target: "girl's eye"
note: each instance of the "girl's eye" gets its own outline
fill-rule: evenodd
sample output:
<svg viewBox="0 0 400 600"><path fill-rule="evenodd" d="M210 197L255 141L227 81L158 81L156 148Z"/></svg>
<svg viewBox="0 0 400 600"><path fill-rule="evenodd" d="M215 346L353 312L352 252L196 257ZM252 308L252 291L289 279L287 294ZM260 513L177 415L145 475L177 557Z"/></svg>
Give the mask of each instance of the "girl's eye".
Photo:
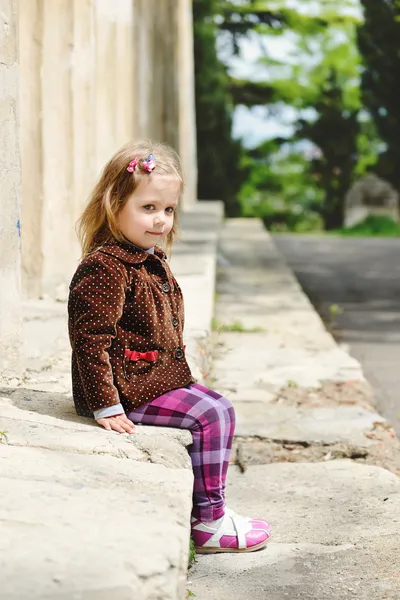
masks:
<svg viewBox="0 0 400 600"><path fill-rule="evenodd" d="M150 205L145 205L144 207L145 209L151 211L149 210L154 210L154 205L148 204Z"/></svg>
<svg viewBox="0 0 400 600"><path fill-rule="evenodd" d="M171 207L169 207L166 209L166 213L167 212L171 214L175 212L175 208Z"/></svg>

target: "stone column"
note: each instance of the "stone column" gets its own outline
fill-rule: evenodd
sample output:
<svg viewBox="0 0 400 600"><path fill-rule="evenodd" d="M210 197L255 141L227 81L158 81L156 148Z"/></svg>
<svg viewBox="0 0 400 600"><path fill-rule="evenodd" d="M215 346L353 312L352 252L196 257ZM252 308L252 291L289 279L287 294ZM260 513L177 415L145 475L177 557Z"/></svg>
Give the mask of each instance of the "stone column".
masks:
<svg viewBox="0 0 400 600"><path fill-rule="evenodd" d="M151 42L154 18L156 18L152 10L152 0L134 0L134 26L133 30L134 42L134 92L135 96L134 115L134 133L135 139L146 138L151 137L150 126L151 128L150 115L151 109L149 106L151 99L149 92L150 85L148 81L152 79L152 46Z"/></svg>
<svg viewBox="0 0 400 600"><path fill-rule="evenodd" d="M118 7L116 33L116 129L116 144L118 148L133 138L134 100L135 93L133 77L134 53L133 24L133 4L132 0L118 0Z"/></svg>
<svg viewBox="0 0 400 600"><path fill-rule="evenodd" d="M21 255L20 244L20 180L21 176L18 133L18 77L17 22L18 17L16 0L0 0L0 376L9 376L21 374L22 368L21 350L22 346L21 326L22 322L20 300L21 291L20 278Z"/></svg>
<svg viewBox="0 0 400 600"><path fill-rule="evenodd" d="M42 291L48 295L65 297L68 279L73 270L71 255L71 231L74 221L74 212L71 200L72 184L72 119L71 96L72 4L70 0L43 0L43 59L42 64L43 164L43 186L44 196L42 226L43 279Z"/></svg>
<svg viewBox="0 0 400 600"><path fill-rule="evenodd" d="M178 27L179 19L179 3L174 0L166 0L165 8L166 8L161 24L162 30L166 32L163 36L163 49L162 54L157 57L157 61L163 65L163 78L160 82L163 98L163 108L161 128L163 138L179 153L179 88L180 70L181 66L178 59L179 37L179 31Z"/></svg>
<svg viewBox="0 0 400 600"><path fill-rule="evenodd" d="M42 33L42 17L43 7L42 0L19 0L19 59L21 79L20 88L20 134L22 177L22 279L23 293L25 297L38 297L41 292L41 285L43 258L41 250L42 229L43 196L42 173L42 115L41 87Z"/></svg>
<svg viewBox="0 0 400 600"><path fill-rule="evenodd" d="M171 22L173 23L175 10L171 6L171 0L166 0L158 8L154 7L154 16L150 41L152 50L152 60L149 66L148 71L149 114L148 119L150 134L156 141L165 141L174 146L172 136L168 134L168 127L173 125L173 117L175 105L174 94L170 92L171 75L174 71L174 43L171 44L173 37L173 30L171 30Z"/></svg>
<svg viewBox="0 0 400 600"><path fill-rule="evenodd" d="M95 70L96 58L95 35L95 0L73 0L73 43L71 76L72 120L72 161L73 181L71 199L73 218L70 229L72 253L75 260L80 256L80 249L75 229L75 225L85 205L97 174L96 153L96 131L95 108L96 104L95 89Z"/></svg>
<svg viewBox="0 0 400 600"><path fill-rule="evenodd" d="M95 0L96 63L95 70L95 101L96 137L96 173L100 172L106 162L117 149L116 130L116 100L118 92L116 72L116 27L118 8L118 3L114 0Z"/></svg>
<svg viewBox="0 0 400 600"><path fill-rule="evenodd" d="M179 97L179 151L181 156L186 186L182 201L184 209L190 207L197 199L197 154L196 131L195 100L195 86L194 79L195 75L193 37L193 27L192 0L178 0L178 37L179 43L178 47L179 81L178 87Z"/></svg>

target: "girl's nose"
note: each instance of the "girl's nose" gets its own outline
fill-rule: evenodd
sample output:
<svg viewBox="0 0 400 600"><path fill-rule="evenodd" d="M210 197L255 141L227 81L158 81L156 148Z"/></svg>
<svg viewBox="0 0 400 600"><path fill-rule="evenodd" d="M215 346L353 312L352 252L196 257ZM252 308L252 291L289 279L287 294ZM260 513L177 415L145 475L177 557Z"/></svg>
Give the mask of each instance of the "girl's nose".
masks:
<svg viewBox="0 0 400 600"><path fill-rule="evenodd" d="M165 223L161 215L158 214L154 216L154 224L157 225Z"/></svg>

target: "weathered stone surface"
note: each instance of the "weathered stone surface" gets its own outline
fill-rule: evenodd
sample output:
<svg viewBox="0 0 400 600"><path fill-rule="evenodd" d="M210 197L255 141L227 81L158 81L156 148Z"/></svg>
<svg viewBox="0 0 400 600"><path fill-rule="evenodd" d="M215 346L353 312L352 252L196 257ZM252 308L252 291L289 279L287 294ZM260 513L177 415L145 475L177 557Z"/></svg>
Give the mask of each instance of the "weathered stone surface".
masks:
<svg viewBox="0 0 400 600"><path fill-rule="evenodd" d="M373 429L374 423L385 421L376 413L357 406L317 407L302 407L277 405L260 402L234 402L237 418L236 436L258 436L275 440L300 441L312 443L331 444L340 442L349 443L360 446L367 446L376 443L364 435Z"/></svg>
<svg viewBox="0 0 400 600"><path fill-rule="evenodd" d="M183 292L185 303L185 329L186 353L193 375L200 381L204 379L205 374L209 369L206 347L210 331L214 307L216 276L216 258L220 224L223 217L223 206L221 202L199 203L190 209L185 210L180 217L183 233L183 243L179 241L172 251L171 262L171 267Z"/></svg>
<svg viewBox="0 0 400 600"><path fill-rule="evenodd" d="M190 461L185 447L192 442L188 431L137 426L133 435L104 432L94 421L77 417L73 411L71 399L60 394L19 389L0 398L0 430L4 432L0 446L0 519L3 523L0 544L0 563L2 598L9 600L56 598L154 598L160 600L182 598L185 592L185 575L189 534L188 525L191 506L192 475ZM21 535L25 543L15 546L12 541ZM17 576L24 564L24 577Z"/></svg>
<svg viewBox="0 0 400 600"><path fill-rule="evenodd" d="M400 480L384 469L354 464L350 460L324 463L304 464L278 464L250 467L243 475L236 469L231 469L227 491L227 500L239 513L266 516L273 525L273 537L266 550L246 555L219 555L200 558L191 577L190 589L200 597L209 600L248 598L255 600L297 598L304 600L336 600L343 598L354 598L358 600L394 598L400 593L398 560L400 545L398 533L400 525Z"/></svg>
<svg viewBox="0 0 400 600"><path fill-rule="evenodd" d="M18 8L16 0L0 0L0 46L1 50L0 67L0 210L1 217L0 230L0 288L1 292L0 311L0 372L10 375L22 369L22 355L20 344L22 320L20 306L21 224L20 197L21 175L19 140L20 123L18 106L20 93L17 37L18 25Z"/></svg>
<svg viewBox="0 0 400 600"><path fill-rule="evenodd" d="M121 435L113 432L106 435L103 429L99 427L95 421L78 417L73 408L72 399L56 393L41 392L19 389L6 397L0 396L0 430L6 432L8 445L17 446L28 446L81 454L104 454L146 462L154 462L168 466L181 468L190 467L186 448L191 442L191 434L187 431L137 426L134 435Z"/></svg>
<svg viewBox="0 0 400 600"><path fill-rule="evenodd" d="M273 238L278 248L284 255L304 288L309 293L323 318L331 321L330 308L333 303L341 309L335 316L332 323L336 337L348 346L352 355L362 363L364 372L373 386L375 399L380 411L392 424L400 437L400 407L398 390L400 355L400 263L398 259L400 251L400 238L372 237L343 239L335 236L298 236L280 235ZM318 265L314 263L318 255Z"/></svg>
<svg viewBox="0 0 400 600"><path fill-rule="evenodd" d="M344 350L336 346L329 348L323 346L318 349L318 342L315 338L311 346L308 338L308 331L305 326L304 335L300 334L301 328L299 323L297 333L290 336L285 321L277 314L270 317L272 323L266 324L268 328L276 328L271 332L270 330L251 333L240 333L232 332L220 334L220 340L224 345L215 364L223 383L228 381L231 387L247 390L247 396L263 387L273 392L292 382L303 387L313 387L330 380L338 381L363 380L363 376L358 362L347 354ZM244 327L254 327L246 324L245 318L237 317ZM234 323L235 319L232 317L227 323ZM221 313L226 314L221 305ZM324 336L321 343L325 344Z"/></svg>
<svg viewBox="0 0 400 600"><path fill-rule="evenodd" d="M385 445L384 438L395 432L372 408L373 399L360 365L341 348L337 346L260 224L253 221L234 220L225 224L221 239L221 249L225 260L221 266L218 285L217 320L225 326L225 332L217 334L218 354L214 367L215 388L231 398L237 414L236 435L251 438L246 447L247 454L253 443L263 444L256 438L293 442L299 445L318 444L325 449L319 462L274 463L254 466L248 463L244 473L231 464L226 495L228 505L238 513L269 518L272 525L272 539L267 550L248 554L200 555L187 584L200 600L266 600L300 599L305 600L340 600L347 598L387 600L400 597L399 563L400 481L395 475L380 467L356 464L350 460L335 460L335 455L326 444L338 444L346 448L366 449L368 454ZM235 449L246 439L236 439ZM389 447L398 453L398 443Z"/></svg>
<svg viewBox="0 0 400 600"><path fill-rule="evenodd" d="M375 423L383 422L382 417L367 407L356 404L352 406L324 406L322 397L320 406L288 404L279 400L281 390L288 387L316 388L327 382L365 382L360 364L335 343L271 240L259 221L237 219L227 222L221 234L221 250L228 263L220 267L217 287L218 299L216 310L217 322L226 329L217 335L219 346L214 366L217 387L231 399L237 412L236 434L242 436L258 436L271 439L329 444L343 442L360 446L369 446L377 442L364 435L373 429Z"/></svg>
<svg viewBox="0 0 400 600"><path fill-rule="evenodd" d="M21 379L5 380L0 392L0 520L2 524L0 540L0 595L2 600L57 600L183 600L186 596L186 574L188 557L193 481L191 466L186 447L191 443L191 434L187 431L165 428L138 426L132 436L103 431L93 420L76 417L70 395L70 354L65 316L66 304L45 300L25 303L26 322L24 348L28 369ZM196 374L203 372L205 361L201 345L209 334L213 304L217 232L222 209L219 204L193 210L183 218L183 241L174 257L173 268L185 292L186 308L186 337L191 365ZM187 253L192 258L189 262L183 256ZM192 255L195 246L196 261Z"/></svg>
<svg viewBox="0 0 400 600"><path fill-rule="evenodd" d="M79 599L98 598L177 600L184 597L188 539L187 523L190 515L192 475L189 468L172 469L163 465L143 463L107 455L74 454L40 448L19 448L0 444L0 516L3 531L0 537L1 595L4 600L75 598Z"/></svg>

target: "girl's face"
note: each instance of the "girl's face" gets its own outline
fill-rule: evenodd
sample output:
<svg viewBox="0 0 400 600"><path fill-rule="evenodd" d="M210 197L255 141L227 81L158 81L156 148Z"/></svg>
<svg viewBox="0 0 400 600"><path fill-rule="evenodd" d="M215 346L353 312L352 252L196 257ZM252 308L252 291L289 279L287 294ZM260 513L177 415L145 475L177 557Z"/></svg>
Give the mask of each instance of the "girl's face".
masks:
<svg viewBox="0 0 400 600"><path fill-rule="evenodd" d="M150 179L144 179L131 195L117 216L117 223L120 231L130 242L144 249L148 249L164 240L173 227L174 219L174 214L177 208L181 190L180 183L173 177L153 173Z"/></svg>

